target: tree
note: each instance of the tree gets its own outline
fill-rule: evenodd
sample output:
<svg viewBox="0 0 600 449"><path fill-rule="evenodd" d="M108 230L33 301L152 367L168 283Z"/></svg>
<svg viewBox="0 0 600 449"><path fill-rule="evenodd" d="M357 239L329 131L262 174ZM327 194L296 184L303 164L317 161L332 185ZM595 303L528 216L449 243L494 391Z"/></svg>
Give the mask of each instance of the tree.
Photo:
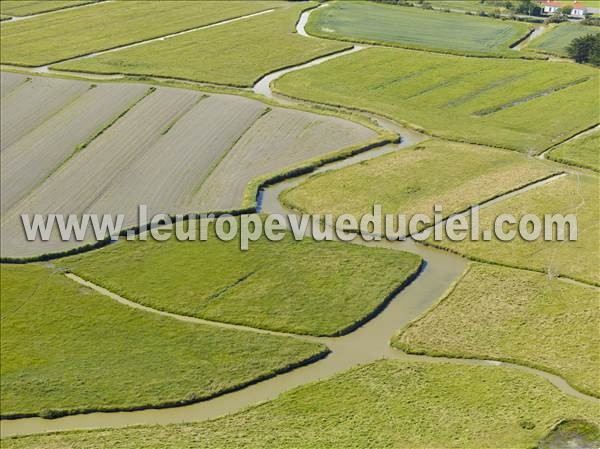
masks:
<svg viewBox="0 0 600 449"><path fill-rule="evenodd" d="M539 8L536 0L520 0L516 8L516 12L523 14L532 15L535 9L535 8Z"/></svg>
<svg viewBox="0 0 600 449"><path fill-rule="evenodd" d="M572 7L568 6L563 6L559 11L561 15L565 16L569 16L570 15L572 11Z"/></svg>
<svg viewBox="0 0 600 449"><path fill-rule="evenodd" d="M576 38L570 44L567 49L569 56L579 63L590 63L597 66L600 66L600 33L590 34Z"/></svg>

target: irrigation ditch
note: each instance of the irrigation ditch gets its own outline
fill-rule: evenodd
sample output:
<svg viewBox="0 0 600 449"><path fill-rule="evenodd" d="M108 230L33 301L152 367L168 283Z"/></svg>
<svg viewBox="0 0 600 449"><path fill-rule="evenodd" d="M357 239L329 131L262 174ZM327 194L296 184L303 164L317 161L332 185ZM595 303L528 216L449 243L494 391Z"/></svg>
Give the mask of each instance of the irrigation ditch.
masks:
<svg viewBox="0 0 600 449"><path fill-rule="evenodd" d="M600 401L573 388L561 377L544 371L517 364L490 360L467 359L408 354L389 346L390 338L400 329L421 315L440 299L467 267L468 260L450 252L422 245L411 239L395 242L384 240L367 242L357 239L351 243L410 252L423 258L424 262L420 272L387 301L377 312L342 336L334 337L316 337L296 335L210 321L159 311L133 302L71 273L64 274L71 279L128 307L133 307L145 313L157 313L175 319L202 324L304 339L325 344L330 352L275 376L252 383L212 398L188 405L130 411L96 412L47 419L35 417L0 421L1 437L56 431L97 428L113 428L139 424L163 424L202 421L238 411L249 406L276 398L279 394L301 385L320 380L362 364L385 358L427 362L509 367L540 376L548 381L565 394L596 403ZM279 200L280 193L301 183L310 175L338 169L414 145L429 137L416 131L403 127L388 119L369 114L369 118L384 129L402 135L400 143L389 143L304 172L294 173L288 177L259 186L255 208L237 212L290 213ZM273 93L270 86L273 81L287 73L315 65L367 48L363 46L356 46L351 49L322 57L306 63L276 71L261 78L253 87L254 93L279 103L283 106L302 103L289 98L283 98ZM493 204L564 176L560 174L504 194L484 204ZM297 34L312 38L303 30L313 9L302 13L297 25ZM31 73L64 74L45 67L29 69ZM124 77L109 75L100 79L118 79ZM103 243L86 249L90 251L107 243ZM538 157L543 158L547 150ZM88 74L92 78L99 75Z"/></svg>

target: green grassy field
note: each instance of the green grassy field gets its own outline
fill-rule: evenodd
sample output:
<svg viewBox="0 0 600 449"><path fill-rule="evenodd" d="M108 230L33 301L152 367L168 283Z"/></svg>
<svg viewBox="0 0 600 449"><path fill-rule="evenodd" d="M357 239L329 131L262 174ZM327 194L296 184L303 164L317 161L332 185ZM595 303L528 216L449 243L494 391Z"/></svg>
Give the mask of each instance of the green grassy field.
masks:
<svg viewBox="0 0 600 449"><path fill-rule="evenodd" d="M62 9L85 4L92 3L93 0L3 0L0 3L0 13L12 16L24 16Z"/></svg>
<svg viewBox="0 0 600 449"><path fill-rule="evenodd" d="M408 352L448 356L511 361L553 372L568 380L571 385L580 390L600 397L600 355L597 350L600 345L600 336L597 325L600 320L597 290L557 280L548 279L544 274L482 264L472 264L455 287L426 314L403 329L394 340L394 345Z"/></svg>
<svg viewBox="0 0 600 449"><path fill-rule="evenodd" d="M398 121L417 125L436 135L453 139L504 147L525 152L538 153L597 122L598 108L594 92L598 91L599 75L596 69L580 65L534 61L469 58L387 48L370 48L301 71L290 73L274 82L277 92L313 101L363 109L382 114Z"/></svg>
<svg viewBox="0 0 600 449"><path fill-rule="evenodd" d="M16 266L1 265L1 415L28 414L54 415L101 409L122 409L197 400L272 374L285 367L307 359L325 349L323 346L294 339L223 329L179 321L129 308L82 286L65 277L58 270L39 265Z"/></svg>
<svg viewBox="0 0 600 449"><path fill-rule="evenodd" d="M434 204L442 205L444 216L464 210L472 204L476 204L507 191L549 175L555 170L550 164L528 159L518 153L432 139L411 147L335 171L331 171L313 177L296 187L284 192L281 197L285 205L310 213L331 213L335 215L350 213L358 217L373 212L373 204L381 204L383 214L406 214L408 218L416 214L425 214L432 218Z"/></svg>
<svg viewBox="0 0 600 449"><path fill-rule="evenodd" d="M271 242L264 238L250 244L249 251L241 251L237 240L226 242L218 240L211 226L207 241L181 242L173 238L167 242L145 241L123 242L95 252L60 260L57 264L67 267L77 274L129 299L155 308L185 315L267 329L306 334L329 335L343 330L362 320L386 300L389 295L417 270L421 260L416 256L406 253L332 242L296 241L291 237L279 242Z"/></svg>
<svg viewBox="0 0 600 449"><path fill-rule="evenodd" d="M2 39L0 43L0 61L4 64L38 66L168 34L279 6L277 2L262 1L236 2L207 1L197 2L182 1L154 2L129 0L125 2L109 2L87 8L79 8L17 22L9 22L2 24Z"/></svg>
<svg viewBox="0 0 600 449"><path fill-rule="evenodd" d="M573 39L590 34L595 34L600 33L600 27L583 25L567 22L558 25L547 31L537 38L533 40L528 44L527 49L560 56L568 57L567 48Z"/></svg>
<svg viewBox="0 0 600 449"><path fill-rule="evenodd" d="M563 144L552 150L547 154L547 158L556 161L592 169L596 171L600 171L600 131L596 131Z"/></svg>
<svg viewBox="0 0 600 449"><path fill-rule="evenodd" d="M203 423L181 425L137 427L125 429L43 435L3 440L4 449L21 449L39 447L50 449L73 447L80 449L118 447L123 449L156 447L158 440L161 448L214 448L233 447L256 448L384 448L407 449L444 448L476 449L493 448L530 449L545 436L556 423L565 418L586 420L598 424L597 405L563 395L547 381L536 376L508 368L405 362L389 360L365 365L320 382L300 387L284 394L274 400L226 417Z"/></svg>
<svg viewBox="0 0 600 449"><path fill-rule="evenodd" d="M473 241L466 239L461 242L451 242L445 236L442 242L432 242L441 247L449 249L477 260L484 260L512 266L531 269L563 275L586 282L600 285L600 256L598 249L600 242L600 212L597 206L600 187L597 176L569 175L492 206L480 210L480 228L492 230L495 217L501 214L513 214L518 222L524 214L533 214L542 218L547 214L576 214L578 232L576 241L545 241L541 239L529 242L518 237L507 243L494 238L490 241ZM517 226L505 226L506 230L516 230Z"/></svg>
<svg viewBox="0 0 600 449"><path fill-rule="evenodd" d="M476 17L458 13L449 14L415 8L410 8L356 1L352 2L336 2L311 14L306 30L311 34L325 38L373 43L382 43L388 45L442 52L487 55L504 55L508 57L520 57L520 54L509 49L509 45L526 35L530 27L522 23L508 21L504 22L492 19Z"/></svg>
<svg viewBox="0 0 600 449"><path fill-rule="evenodd" d="M151 75L238 86L249 86L266 74L275 70L307 61L337 51L350 47L350 45L326 40L310 39L300 36L295 31L295 24L302 10L314 5L316 3L302 3L300 4L288 4L275 12L222 26L186 34L162 41L86 59L58 64L53 67L63 70L85 71L103 73L117 73L139 75Z"/></svg>
<svg viewBox="0 0 600 449"><path fill-rule="evenodd" d="M487 13L495 13L493 12L507 13L511 12L503 5L498 5L491 2L482 2L478 0L434 0L431 5L437 8L445 8L465 11L476 12L483 11Z"/></svg>

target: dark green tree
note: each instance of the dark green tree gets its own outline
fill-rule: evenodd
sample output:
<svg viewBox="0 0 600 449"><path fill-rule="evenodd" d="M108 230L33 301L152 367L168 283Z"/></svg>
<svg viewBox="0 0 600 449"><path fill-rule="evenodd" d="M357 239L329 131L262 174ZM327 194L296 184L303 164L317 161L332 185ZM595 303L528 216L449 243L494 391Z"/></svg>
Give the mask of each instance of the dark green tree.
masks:
<svg viewBox="0 0 600 449"><path fill-rule="evenodd" d="M568 47L567 51L570 57L579 63L590 63L600 67L600 33L590 34L583 36L574 39Z"/></svg>

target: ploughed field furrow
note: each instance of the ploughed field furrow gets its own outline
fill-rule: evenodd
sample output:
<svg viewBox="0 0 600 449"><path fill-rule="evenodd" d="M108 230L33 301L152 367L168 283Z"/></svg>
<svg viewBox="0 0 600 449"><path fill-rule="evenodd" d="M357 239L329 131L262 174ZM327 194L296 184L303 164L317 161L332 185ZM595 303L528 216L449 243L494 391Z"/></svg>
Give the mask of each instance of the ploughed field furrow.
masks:
<svg viewBox="0 0 600 449"><path fill-rule="evenodd" d="M131 163L90 209L97 213L122 213L126 215L126 223L130 224L130 219L136 217L138 205L146 203L150 214L198 212L189 205L189 199L212 168L243 133L258 119L265 109L262 103L240 97L226 96L212 96L202 100L189 111L179 118L175 124L151 146Z"/></svg>
<svg viewBox="0 0 600 449"><path fill-rule="evenodd" d="M90 210L94 204L126 171L129 165L161 137L161 130L176 118L182 109L188 108L199 100L201 93L174 89L159 89L147 97L85 149L77 154L38 189L20 203L18 208L10 210L2 222L2 253L11 254L22 252L27 255L65 248L65 242L60 242L55 234L49 242L34 243L25 241L21 227L19 213L58 214L82 213ZM114 203L118 205L122 198L114 198Z"/></svg>
<svg viewBox="0 0 600 449"><path fill-rule="evenodd" d="M14 89L27 80L27 76L14 73L6 72L2 72L0 75L0 93L1 97L5 97L7 95Z"/></svg>
<svg viewBox="0 0 600 449"><path fill-rule="evenodd" d="M107 125L137 100L141 98L147 90L147 86L126 84L113 86L103 84L88 91L6 149L2 154L1 177L1 214L5 213L34 188L41 183L66 160L77 151L77 147Z"/></svg>
<svg viewBox="0 0 600 449"><path fill-rule="evenodd" d="M148 206L147 223L154 214L200 213L240 208L248 185L254 179L374 138L376 133L367 128L338 118L279 108L269 109L264 103L238 96L205 94L197 91L160 87L151 92L148 86L129 84L103 84L95 86L77 81L34 78L27 86L18 87L2 105L9 117L7 126L22 130L23 135L7 146L2 155L2 257L28 257L65 251L95 241L91 225L84 236L63 241L55 225L49 241L28 242L23 231L22 214L60 215L79 214L111 215L113 224L119 214L124 214L123 227L137 225L139 205ZM13 117L22 117L35 104L46 113L31 112L40 119L35 123L28 115L18 124ZM31 99L27 108L12 99ZM65 103L58 107L59 97Z"/></svg>
<svg viewBox="0 0 600 449"><path fill-rule="evenodd" d="M318 157L332 151L337 150L372 139L375 135L373 131L341 119L279 108L274 108L257 122L236 144L202 186L195 198L195 202L201 210L219 211L237 208L241 206L246 186L255 178L299 164L304 161Z"/></svg>
<svg viewBox="0 0 600 449"><path fill-rule="evenodd" d="M0 136L0 147L2 151L17 141L92 87L89 83L76 81L46 78L35 78L19 87L10 95L0 101L1 132Z"/></svg>

